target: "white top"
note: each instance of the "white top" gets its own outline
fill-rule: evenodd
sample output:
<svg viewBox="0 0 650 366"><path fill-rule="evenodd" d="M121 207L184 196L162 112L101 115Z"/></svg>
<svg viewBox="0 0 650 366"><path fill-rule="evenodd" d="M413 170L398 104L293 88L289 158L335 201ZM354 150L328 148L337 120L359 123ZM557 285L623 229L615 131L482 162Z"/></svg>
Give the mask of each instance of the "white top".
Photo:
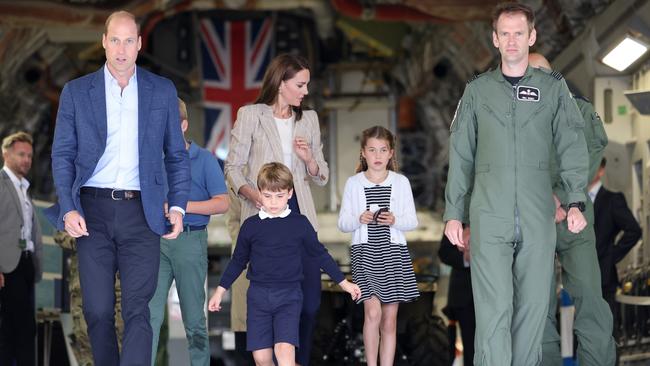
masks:
<svg viewBox="0 0 650 366"><path fill-rule="evenodd" d="M366 201L364 188L378 185L369 181L361 171L348 179L345 185L338 222L338 228L343 232L353 232L352 245L368 242L368 225L360 223L359 218L366 209ZM418 224L411 187L407 177L389 170L388 176L380 185L391 185L390 210L395 217L395 223L390 228L391 242L406 245L406 240L403 232L415 229Z"/></svg>
<svg viewBox="0 0 650 366"><path fill-rule="evenodd" d="M6 165L2 168L7 174L15 187L17 194L21 203L23 219L23 224L21 228L21 239L25 239L26 243L25 249L34 252L34 244L31 236L32 234L32 228L33 208L31 202L28 198L27 190L31 184L24 177L19 179Z"/></svg>
<svg viewBox="0 0 650 366"><path fill-rule="evenodd" d="M107 119L107 136L106 147L92 175L84 185L85 186L131 190L140 190L139 171L138 130L138 89L136 72L132 75L126 87L122 90L117 81L104 65L104 73Z"/></svg>
<svg viewBox="0 0 650 366"><path fill-rule="evenodd" d="M274 117L280 138L283 155L283 164L292 170L293 139L294 116L292 113L292 116L286 119Z"/></svg>
<svg viewBox="0 0 650 366"><path fill-rule="evenodd" d="M595 199L599 191L602 186L602 181L599 181L593 185L589 190L588 195L591 200L592 203L595 202Z"/></svg>

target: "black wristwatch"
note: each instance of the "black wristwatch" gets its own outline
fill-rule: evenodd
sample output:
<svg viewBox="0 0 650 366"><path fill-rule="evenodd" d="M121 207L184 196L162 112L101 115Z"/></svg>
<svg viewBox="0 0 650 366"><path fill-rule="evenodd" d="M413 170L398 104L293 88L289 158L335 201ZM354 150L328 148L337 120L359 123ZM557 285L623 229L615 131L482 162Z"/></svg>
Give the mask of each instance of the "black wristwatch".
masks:
<svg viewBox="0 0 650 366"><path fill-rule="evenodd" d="M585 210L585 203L583 202L572 202L567 205L567 210L574 207L578 208L581 212L584 212Z"/></svg>

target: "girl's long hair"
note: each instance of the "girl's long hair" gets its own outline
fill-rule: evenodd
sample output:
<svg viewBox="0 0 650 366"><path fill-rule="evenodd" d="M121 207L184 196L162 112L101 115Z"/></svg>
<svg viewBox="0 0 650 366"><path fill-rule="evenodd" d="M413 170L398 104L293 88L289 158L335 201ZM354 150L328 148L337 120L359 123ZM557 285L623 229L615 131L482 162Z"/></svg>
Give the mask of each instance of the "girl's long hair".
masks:
<svg viewBox="0 0 650 366"><path fill-rule="evenodd" d="M387 141L390 149L393 150L393 155L387 164L387 170L397 171L398 169L397 159L395 145L395 136L387 129L380 126L374 126L367 129L362 132L361 141L361 151L366 147L368 139L372 138ZM359 162L356 169L356 173L368 170L367 162L360 151L360 153Z"/></svg>

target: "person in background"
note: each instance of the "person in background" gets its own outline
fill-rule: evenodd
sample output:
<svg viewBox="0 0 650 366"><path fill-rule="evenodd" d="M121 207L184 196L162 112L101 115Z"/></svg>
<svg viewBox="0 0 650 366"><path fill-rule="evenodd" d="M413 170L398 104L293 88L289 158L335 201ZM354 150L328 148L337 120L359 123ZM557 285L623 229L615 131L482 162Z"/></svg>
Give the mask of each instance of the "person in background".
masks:
<svg viewBox="0 0 650 366"><path fill-rule="evenodd" d="M628 206L625 197L622 193L611 191L605 188L602 182L606 167L607 160L603 157L596 174L590 184L588 193L594 207L594 226L598 259L601 273L601 285L603 296L609 305L614 318L614 330L618 329L620 324L620 308L615 299L617 287L620 285L616 266L631 250L637 243L642 235L642 231L637 221Z"/></svg>
<svg viewBox="0 0 650 366"><path fill-rule="evenodd" d="M24 132L18 132L5 137L2 142L2 154L4 165L0 172L0 206L4 212L0 223L0 365L32 366L36 365L35 284L42 279L43 246L40 226L28 190L30 183L26 178L32 165L33 149L33 141L31 136Z"/></svg>
<svg viewBox="0 0 650 366"><path fill-rule="evenodd" d="M446 307L442 310L448 319L456 320L460 326L463 349L463 366L473 366L475 329L476 325L475 312L472 291L470 261L471 261L470 250L470 246L460 249L453 245L445 235L441 239L438 255L441 261L451 267L448 289L447 302ZM469 243L470 230L468 226L462 231L465 236L464 241ZM455 344L450 344L450 347L455 351Z"/></svg>
<svg viewBox="0 0 650 366"><path fill-rule="evenodd" d="M561 180L555 168L558 164L552 164L551 178L554 183L554 197L556 204L556 227L557 237L555 250L562 269L562 283L575 305L574 331L578 341L577 356L579 364L594 365L613 365L615 361L615 344L612 334L612 320L607 304L602 298L599 286L600 278L593 225L593 207L590 201L586 200L584 214L588 224L584 230L577 234L570 232L564 219L566 215L566 194L563 189ZM594 110L593 106L586 98L574 96L574 99L582 114L584 121L583 133L585 137L589 159L589 168L586 176L589 180L596 171L608 141L602 122ZM551 279L549 306L543 340L542 365L554 366L563 363L560 346L561 339L557 329L557 300L555 272ZM551 70L551 65L542 54L532 53L529 57L529 66Z"/></svg>
<svg viewBox="0 0 650 366"><path fill-rule="evenodd" d="M229 204L223 173L215 156L207 150L200 147L195 143L186 139L184 143L189 154L191 169L191 184L183 230L176 239L160 239L160 264L156 291L149 304L151 325L153 333L152 350L152 366L158 349L158 337L164 317L170 286L175 281L180 303L182 318L189 349L190 361L191 366L209 366L210 362L209 344L205 313L205 293L204 286L208 270L207 245L207 226L210 220L210 215L221 214L228 210ZM185 136L189 126L187 107L179 97L178 101L181 130Z"/></svg>

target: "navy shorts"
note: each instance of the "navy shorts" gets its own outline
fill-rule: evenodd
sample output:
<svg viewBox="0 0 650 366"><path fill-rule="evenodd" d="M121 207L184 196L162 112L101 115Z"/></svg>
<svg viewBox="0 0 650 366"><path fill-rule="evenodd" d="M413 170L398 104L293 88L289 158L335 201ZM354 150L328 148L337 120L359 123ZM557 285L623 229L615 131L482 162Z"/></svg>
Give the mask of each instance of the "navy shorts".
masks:
<svg viewBox="0 0 650 366"><path fill-rule="evenodd" d="M252 351L271 348L277 343L289 343L297 347L299 346L299 327L303 296L299 282L295 287L285 288L268 287L263 285L251 283L247 293L247 350Z"/></svg>

